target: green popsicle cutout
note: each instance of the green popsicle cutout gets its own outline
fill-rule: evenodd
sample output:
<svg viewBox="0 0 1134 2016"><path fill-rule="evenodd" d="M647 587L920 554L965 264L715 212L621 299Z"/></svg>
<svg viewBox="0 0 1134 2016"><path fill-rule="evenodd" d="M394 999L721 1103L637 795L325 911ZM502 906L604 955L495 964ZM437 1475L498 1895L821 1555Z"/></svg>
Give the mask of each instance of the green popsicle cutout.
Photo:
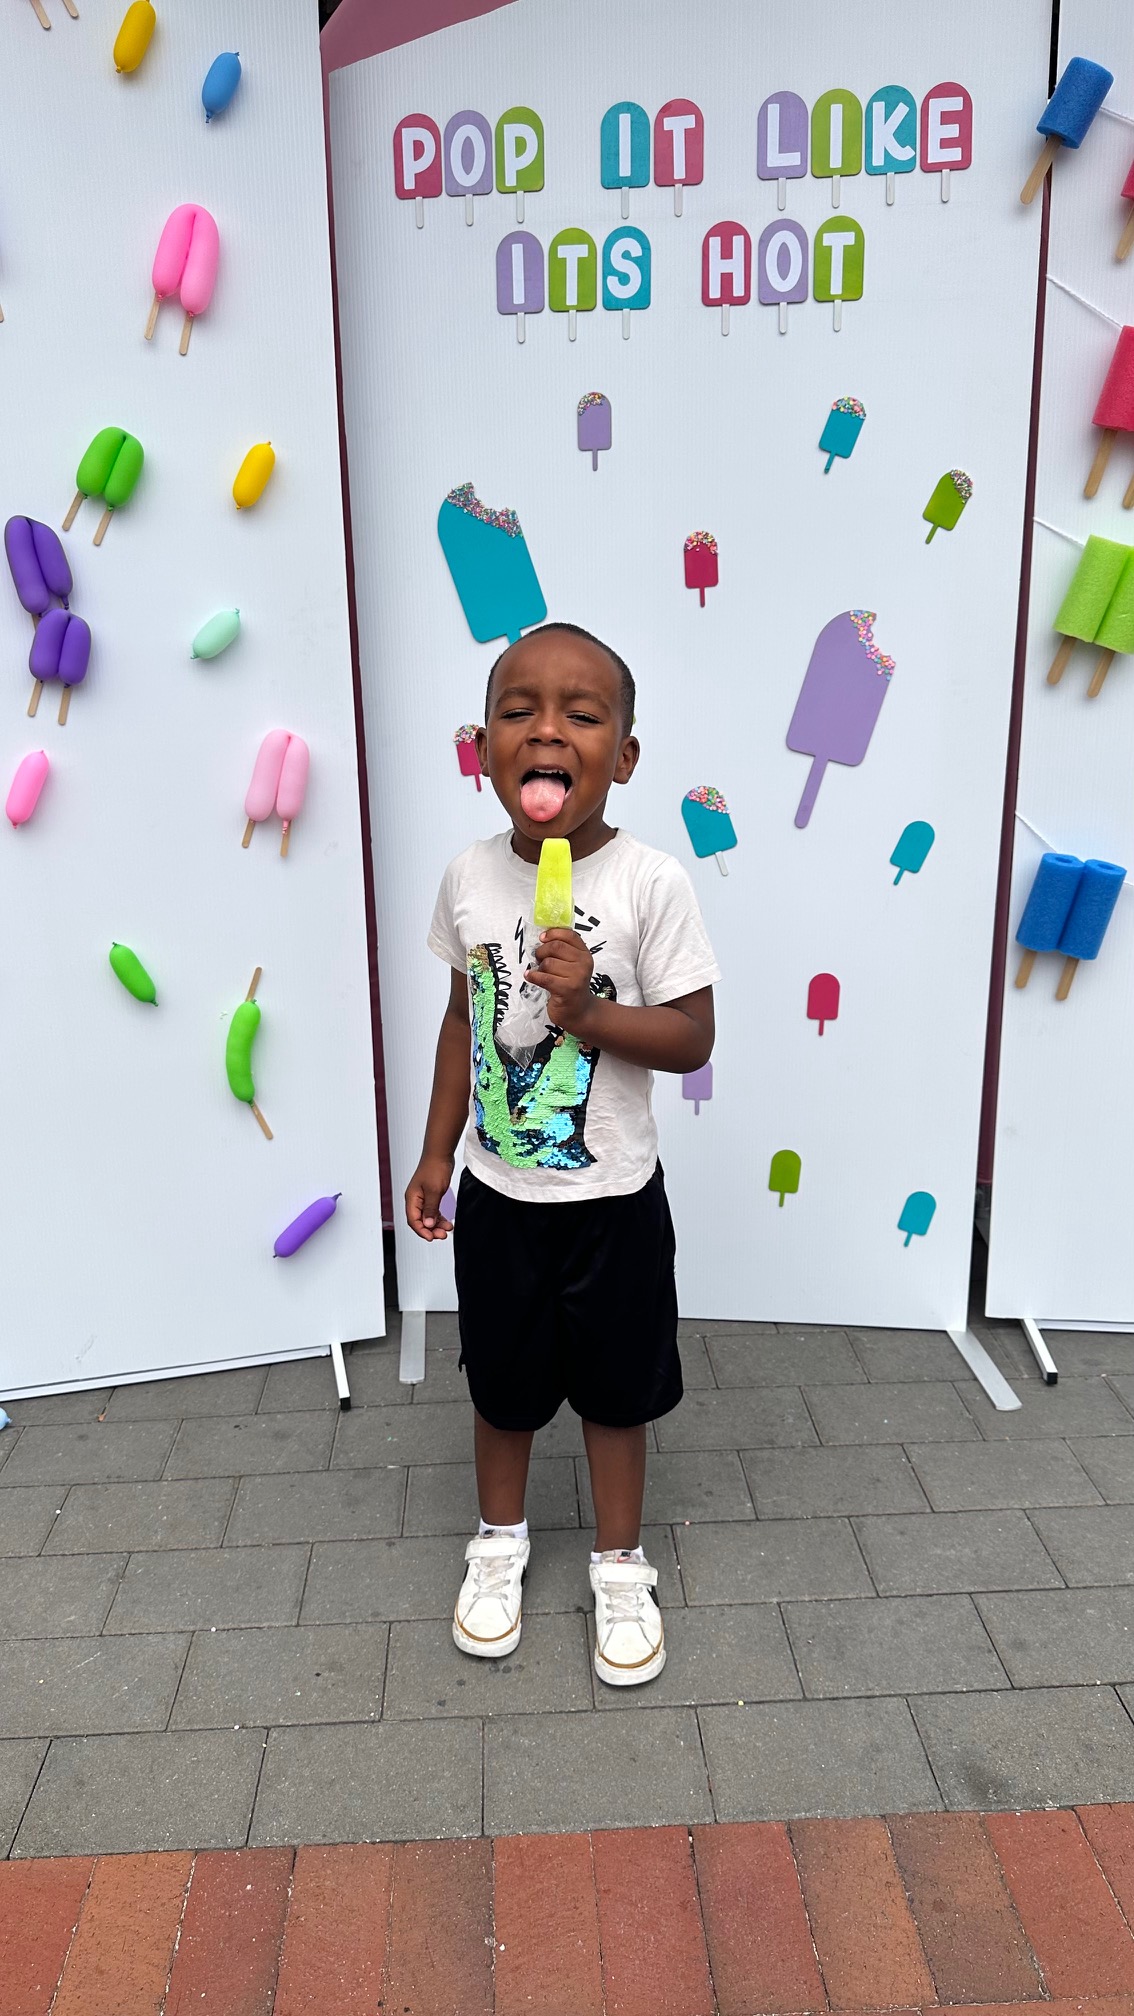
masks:
<svg viewBox="0 0 1134 2016"><path fill-rule="evenodd" d="M849 90L835 89L821 95L813 109L811 123L811 172L813 177L820 178L837 177L861 173L862 166L863 115L860 102Z"/></svg>
<svg viewBox="0 0 1134 2016"><path fill-rule="evenodd" d="M495 162L497 191L516 194L517 222L524 222L524 191L541 191L544 185L544 130L542 120L531 108L516 105L502 114L495 127Z"/></svg>
<svg viewBox="0 0 1134 2016"><path fill-rule="evenodd" d="M771 1162L768 1186L770 1191L779 1193L779 1208L783 1208L785 1195L798 1193L801 1173L801 1158L795 1151L781 1150L774 1154Z"/></svg>
<svg viewBox="0 0 1134 2016"><path fill-rule="evenodd" d="M923 518L931 527L925 543L931 543L937 529L953 530L973 492L972 480L963 470L955 469L945 473L939 480L923 513Z"/></svg>
<svg viewBox="0 0 1134 2016"><path fill-rule="evenodd" d="M588 312L597 309L598 289L598 257L594 240L581 228L571 227L561 231L552 239L548 252L548 305L553 312L562 313Z"/></svg>
<svg viewBox="0 0 1134 2016"><path fill-rule="evenodd" d="M109 958L112 969L121 983L134 998L144 1003L156 1005L156 988L153 980L132 949L114 940L110 949Z"/></svg>
<svg viewBox="0 0 1134 2016"><path fill-rule="evenodd" d="M861 299L864 285L864 233L857 221L849 217L834 217L821 227L815 237L813 263L813 294L816 301L833 303L834 329L841 329L841 302Z"/></svg>

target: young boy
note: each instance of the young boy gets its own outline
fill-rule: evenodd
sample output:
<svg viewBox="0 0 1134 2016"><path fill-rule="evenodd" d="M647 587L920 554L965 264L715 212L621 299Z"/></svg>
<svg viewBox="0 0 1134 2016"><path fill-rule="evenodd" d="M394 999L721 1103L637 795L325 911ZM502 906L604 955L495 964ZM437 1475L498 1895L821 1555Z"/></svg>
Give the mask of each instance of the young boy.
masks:
<svg viewBox="0 0 1134 2016"><path fill-rule="evenodd" d="M456 1645L476 1657L502 1657L520 1642L522 1583L530 1551L524 1501L532 1439L566 1401L582 1419L597 1524L590 1569L596 1616L595 1670L607 1684L632 1687L655 1678L666 1660L656 1574L639 1546L648 1424L682 1399L672 1232L651 1108L651 1072L691 1072L707 1062L715 1040L712 983L720 977L687 875L675 861L605 822L609 787L628 782L638 762L633 675L614 651L577 626L558 622L529 633L503 652L490 673L478 756L513 827L467 849L445 871L428 942L452 970L421 1160L405 1192L408 1223L423 1240L442 1239L455 1227L439 1211L468 1119L454 1243L462 1358L474 1407L480 1532L469 1544L452 1626ZM570 839L576 928L537 932L531 923L541 842L550 836Z"/></svg>

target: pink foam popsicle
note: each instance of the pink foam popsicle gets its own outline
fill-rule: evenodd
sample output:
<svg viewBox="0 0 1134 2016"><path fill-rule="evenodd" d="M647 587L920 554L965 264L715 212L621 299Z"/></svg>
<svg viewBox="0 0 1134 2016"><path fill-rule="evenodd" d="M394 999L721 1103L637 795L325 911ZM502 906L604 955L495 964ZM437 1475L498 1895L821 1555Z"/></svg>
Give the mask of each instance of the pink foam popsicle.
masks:
<svg viewBox="0 0 1134 2016"><path fill-rule="evenodd" d="M289 731L278 729L269 732L264 738L257 756L244 807L247 817L247 822L242 842L242 847L249 847L255 825L269 818L275 810L281 771L290 739Z"/></svg>
<svg viewBox="0 0 1134 2016"><path fill-rule="evenodd" d="M1121 262L1125 260L1134 246L1134 209L1132 209L1121 234L1116 250L1116 261ZM1134 164L1133 162L1121 190L1122 198L1134 203Z"/></svg>
<svg viewBox="0 0 1134 2016"><path fill-rule="evenodd" d="M309 747L300 736L291 735L283 760L276 803L276 809L283 823L280 853L283 858L288 856L291 824L302 810L307 786L310 758Z"/></svg>
<svg viewBox="0 0 1134 2016"><path fill-rule="evenodd" d="M703 529L689 534L684 543L685 586L699 590L701 608L705 606L705 589L719 585L719 550L715 536Z"/></svg>
<svg viewBox="0 0 1134 2016"><path fill-rule="evenodd" d="M788 748L814 758L795 818L797 829L807 826L826 767L831 761L857 767L864 758L894 670L894 660L882 654L873 639L874 612L853 609L834 617L821 631L815 643L787 735Z"/></svg>
<svg viewBox="0 0 1134 2016"><path fill-rule="evenodd" d="M1134 327L1127 325L1121 329L1093 416L1093 424L1102 430L1102 437L1084 491L1085 498L1093 498L1101 484L1118 431L1134 432ZM1132 483L1124 499L1128 509L1134 500Z"/></svg>
<svg viewBox="0 0 1134 2016"><path fill-rule="evenodd" d="M828 973L819 973L812 977L809 985L807 1001L807 1019L818 1022L818 1033L822 1037L826 1021L837 1021L840 1004L840 983L835 975Z"/></svg>
<svg viewBox="0 0 1134 2016"><path fill-rule="evenodd" d="M481 766L476 744L476 725L465 723L455 731L453 738L456 748L461 776L474 777L478 794L481 790Z"/></svg>
<svg viewBox="0 0 1134 2016"><path fill-rule="evenodd" d="M15 829L29 820L34 812L50 767L46 753L42 750L30 753L23 758L14 776L6 801L6 814Z"/></svg>
<svg viewBox="0 0 1134 2016"><path fill-rule="evenodd" d="M146 340L153 338L161 303L178 294L185 313L179 354L187 354L193 319L208 309L215 286L220 250L219 231L212 214L197 204L179 205L168 218L160 238L151 274L154 297L145 331Z"/></svg>

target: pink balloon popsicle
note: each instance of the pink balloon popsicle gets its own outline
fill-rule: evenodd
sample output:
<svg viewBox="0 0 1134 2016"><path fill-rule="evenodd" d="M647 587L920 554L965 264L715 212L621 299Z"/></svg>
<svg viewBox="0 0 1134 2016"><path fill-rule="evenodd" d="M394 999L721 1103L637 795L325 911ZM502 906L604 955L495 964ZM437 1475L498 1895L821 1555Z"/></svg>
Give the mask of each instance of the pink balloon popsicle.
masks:
<svg viewBox="0 0 1134 2016"><path fill-rule="evenodd" d="M43 750L30 753L23 758L14 776L6 802L6 814L14 828L26 823L34 812L50 767L47 754Z"/></svg>
<svg viewBox="0 0 1134 2016"><path fill-rule="evenodd" d="M173 210L163 229L152 268L153 301L145 332L146 341L153 337L161 302L178 294L185 314L180 345L182 357L188 350L193 319L207 310L214 291L220 252L219 230L212 215L198 204L184 204Z"/></svg>
<svg viewBox="0 0 1134 2016"><path fill-rule="evenodd" d="M289 731L278 729L269 732L264 738L258 753L245 801L247 821L242 843L245 848L249 847L255 825L269 818L274 812L282 767L290 738Z"/></svg>
<svg viewBox="0 0 1134 2016"><path fill-rule="evenodd" d="M276 809L283 823L280 853L284 858L288 855L291 825L302 809L307 786L310 759L308 746L302 738L291 735L283 760L276 803Z"/></svg>

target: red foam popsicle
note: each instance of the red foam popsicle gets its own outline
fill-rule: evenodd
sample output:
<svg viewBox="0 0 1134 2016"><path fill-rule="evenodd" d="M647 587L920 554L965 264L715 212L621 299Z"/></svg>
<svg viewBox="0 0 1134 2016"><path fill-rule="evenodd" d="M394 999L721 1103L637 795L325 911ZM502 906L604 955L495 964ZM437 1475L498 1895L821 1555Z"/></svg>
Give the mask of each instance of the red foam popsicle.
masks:
<svg viewBox="0 0 1134 2016"><path fill-rule="evenodd" d="M1118 242L1115 257L1118 262L1124 261L1134 246L1134 210L1128 218ZM1134 203L1134 164L1133 162L1121 190L1122 197Z"/></svg>
<svg viewBox="0 0 1134 2016"><path fill-rule="evenodd" d="M1124 326L1121 330L1093 416L1093 424L1104 432L1083 494L1090 499L1096 494L1106 469L1116 433L1120 431L1134 431L1134 327Z"/></svg>
<svg viewBox="0 0 1134 2016"><path fill-rule="evenodd" d="M840 1003L840 981L831 973L819 973L812 977L809 985L807 1003L807 1019L818 1022L818 1033L822 1037L826 1021L833 1022L838 1019Z"/></svg>

